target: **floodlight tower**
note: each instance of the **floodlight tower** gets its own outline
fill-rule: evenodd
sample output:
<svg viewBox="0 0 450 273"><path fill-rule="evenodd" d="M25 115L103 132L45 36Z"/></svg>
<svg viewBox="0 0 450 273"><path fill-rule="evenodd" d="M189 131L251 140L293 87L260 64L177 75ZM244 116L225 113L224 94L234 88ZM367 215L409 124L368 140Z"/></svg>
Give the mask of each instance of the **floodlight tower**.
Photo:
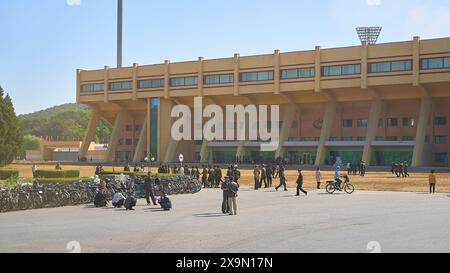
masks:
<svg viewBox="0 0 450 273"><path fill-rule="evenodd" d="M118 68L122 67L122 45L123 41L122 37L123 23L123 0L118 0L117 5L118 3L117 12L117 66Z"/></svg>
<svg viewBox="0 0 450 273"><path fill-rule="evenodd" d="M357 33L361 42L366 42L369 44L376 44L382 29L382 27L359 27L357 28L356 29Z"/></svg>

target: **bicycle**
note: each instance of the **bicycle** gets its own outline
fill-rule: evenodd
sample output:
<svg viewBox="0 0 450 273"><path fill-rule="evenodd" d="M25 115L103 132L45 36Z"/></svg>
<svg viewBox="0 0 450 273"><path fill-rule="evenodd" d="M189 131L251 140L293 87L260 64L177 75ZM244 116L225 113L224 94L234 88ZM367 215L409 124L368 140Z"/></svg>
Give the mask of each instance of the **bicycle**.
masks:
<svg viewBox="0 0 450 273"><path fill-rule="evenodd" d="M345 180L343 183L339 178L339 182L337 178L335 181L327 181L326 190L329 194L333 194L336 190L340 191L344 190L347 194L351 194L353 193L355 189L353 185L351 184L350 183L348 176L344 176ZM340 184L344 183L343 184L343 185Z"/></svg>

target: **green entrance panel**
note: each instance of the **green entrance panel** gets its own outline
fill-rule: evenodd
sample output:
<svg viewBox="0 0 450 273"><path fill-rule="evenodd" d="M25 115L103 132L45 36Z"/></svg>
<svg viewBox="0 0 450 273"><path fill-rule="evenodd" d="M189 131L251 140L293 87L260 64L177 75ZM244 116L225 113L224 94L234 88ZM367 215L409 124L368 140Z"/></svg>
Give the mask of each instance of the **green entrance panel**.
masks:
<svg viewBox="0 0 450 273"><path fill-rule="evenodd" d="M234 164L236 160L236 152L232 151L213 151L212 153L212 157L213 163L218 164Z"/></svg>
<svg viewBox="0 0 450 273"><path fill-rule="evenodd" d="M337 158L340 157L342 161L342 162L345 166L347 163L351 163L356 164L361 161L363 153L362 151L328 151L326 157L326 161L327 165L333 165L336 161Z"/></svg>
<svg viewBox="0 0 450 273"><path fill-rule="evenodd" d="M288 164L297 165L314 165L317 154L317 152L315 151L288 151L284 153L284 158L288 160Z"/></svg>
<svg viewBox="0 0 450 273"><path fill-rule="evenodd" d="M412 151L374 151L372 154L371 165L378 166L390 166L392 163L407 162L408 165L411 165L413 153Z"/></svg>

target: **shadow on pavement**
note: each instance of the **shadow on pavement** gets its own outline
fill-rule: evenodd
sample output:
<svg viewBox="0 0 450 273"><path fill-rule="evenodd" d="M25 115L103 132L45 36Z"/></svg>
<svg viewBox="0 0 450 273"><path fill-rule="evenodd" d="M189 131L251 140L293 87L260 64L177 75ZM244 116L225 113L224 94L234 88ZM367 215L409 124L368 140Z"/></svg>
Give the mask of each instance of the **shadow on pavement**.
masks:
<svg viewBox="0 0 450 273"><path fill-rule="evenodd" d="M206 218L213 217L223 217L228 216L228 214L218 213L203 213L199 214L193 214L193 216L198 217Z"/></svg>

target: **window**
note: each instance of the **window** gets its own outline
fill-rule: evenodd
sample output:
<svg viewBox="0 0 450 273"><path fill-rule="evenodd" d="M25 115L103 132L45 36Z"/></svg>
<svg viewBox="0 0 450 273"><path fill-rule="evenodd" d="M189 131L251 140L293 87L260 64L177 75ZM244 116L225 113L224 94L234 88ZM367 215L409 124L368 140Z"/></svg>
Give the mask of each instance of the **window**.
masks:
<svg viewBox="0 0 450 273"><path fill-rule="evenodd" d="M204 84L208 85L215 84L220 84L233 83L234 81L234 75L232 74L224 74L222 75L209 75L204 77Z"/></svg>
<svg viewBox="0 0 450 273"><path fill-rule="evenodd" d="M97 84L83 84L81 87L81 92L87 92L85 93L92 92L103 92L104 90L104 85L103 83L99 83Z"/></svg>
<svg viewBox="0 0 450 273"><path fill-rule="evenodd" d="M450 57L446 57L444 58L432 58L422 59L422 67L420 67L424 70L437 69L450 68Z"/></svg>
<svg viewBox="0 0 450 273"><path fill-rule="evenodd" d="M349 119L346 119L342 120L342 127L346 128L351 127L353 127L353 120Z"/></svg>
<svg viewBox="0 0 450 273"><path fill-rule="evenodd" d="M141 130L142 126L140 125L135 125L135 131L138 132Z"/></svg>
<svg viewBox="0 0 450 273"><path fill-rule="evenodd" d="M402 141L414 141L415 139L415 137L411 136L403 136L402 139Z"/></svg>
<svg viewBox="0 0 450 273"><path fill-rule="evenodd" d="M161 88L164 87L164 79L154 79L150 80L142 80L138 81L138 88L141 89Z"/></svg>
<svg viewBox="0 0 450 273"><path fill-rule="evenodd" d="M127 132L131 132L133 130L133 126L131 125L126 125L126 130Z"/></svg>
<svg viewBox="0 0 450 273"><path fill-rule="evenodd" d="M376 136L375 139L375 141L384 141L384 137L382 136Z"/></svg>
<svg viewBox="0 0 450 273"><path fill-rule="evenodd" d="M411 118L403 118L402 123L404 127L413 127L415 124L415 119Z"/></svg>
<svg viewBox="0 0 450 273"><path fill-rule="evenodd" d="M297 120L294 120L291 125L291 128L294 129L295 129L299 128L299 124Z"/></svg>
<svg viewBox="0 0 450 273"><path fill-rule="evenodd" d="M110 90L114 91L117 90L131 90L132 88L132 83L131 81L128 81L124 82L116 82L110 83Z"/></svg>
<svg viewBox="0 0 450 273"><path fill-rule="evenodd" d="M353 141L353 137L343 137L342 136L341 141L345 141L350 142L348 141Z"/></svg>
<svg viewBox="0 0 450 273"><path fill-rule="evenodd" d="M281 79L289 79L306 78L310 78L315 76L315 69L313 68L302 68L298 69L295 69L281 70Z"/></svg>
<svg viewBox="0 0 450 273"><path fill-rule="evenodd" d="M123 139L119 139L118 143L120 143L117 145L123 145L124 144L124 140Z"/></svg>
<svg viewBox="0 0 450 273"><path fill-rule="evenodd" d="M398 137L396 136L386 136L386 141L398 141Z"/></svg>
<svg viewBox="0 0 450 273"><path fill-rule="evenodd" d="M398 119L396 118L388 118L386 121L386 125L389 127L394 127L398 126Z"/></svg>
<svg viewBox="0 0 450 273"><path fill-rule="evenodd" d="M132 145L132 139L126 139L125 144L128 145Z"/></svg>
<svg viewBox="0 0 450 273"><path fill-rule="evenodd" d="M357 127L367 127L368 123L368 119L358 119L357 122Z"/></svg>
<svg viewBox="0 0 450 273"><path fill-rule="evenodd" d="M330 137L329 140L331 142L335 142L340 140L340 137Z"/></svg>
<svg viewBox="0 0 450 273"><path fill-rule="evenodd" d="M441 126L445 126L446 124L446 117L436 117L435 120L435 125Z"/></svg>
<svg viewBox="0 0 450 273"><path fill-rule="evenodd" d="M274 75L273 71L266 71L262 72L245 72L240 74L241 79L239 79L243 82L258 81L267 81L272 80L274 79Z"/></svg>
<svg viewBox="0 0 450 273"><path fill-rule="evenodd" d="M172 87L185 86L192 86L197 85L198 81L198 79L195 75L195 77L189 77L171 78L170 80L170 84Z"/></svg>
<svg viewBox="0 0 450 273"><path fill-rule="evenodd" d="M372 63L370 64L369 71L372 73L395 72L404 71L411 71L412 69L412 61L410 60L405 60L403 61L396 61L388 62Z"/></svg>
<svg viewBox="0 0 450 273"><path fill-rule="evenodd" d="M383 127L384 123L382 118L380 118L378 122L378 127Z"/></svg>
<svg viewBox="0 0 450 273"><path fill-rule="evenodd" d="M283 126L284 121L283 123L283 121L279 121L279 128L280 130Z"/></svg>
<svg viewBox="0 0 450 273"><path fill-rule="evenodd" d="M447 137L445 136L435 136L434 139L434 143L437 144L446 144Z"/></svg>
<svg viewBox="0 0 450 273"><path fill-rule="evenodd" d="M334 76L351 75L360 74L361 72L361 65L359 64L355 64L351 65L333 66L330 66L322 67L322 72L323 76Z"/></svg>
<svg viewBox="0 0 450 273"><path fill-rule="evenodd" d="M447 161L447 154L444 152L438 152L440 153L435 153L435 162L442 163L446 163Z"/></svg>
<svg viewBox="0 0 450 273"><path fill-rule="evenodd" d="M367 138L363 136L359 136L358 138L357 136L357 141L365 141L366 139Z"/></svg>
<svg viewBox="0 0 450 273"><path fill-rule="evenodd" d="M139 139L134 139L133 142L134 145L137 145L139 141Z"/></svg>

